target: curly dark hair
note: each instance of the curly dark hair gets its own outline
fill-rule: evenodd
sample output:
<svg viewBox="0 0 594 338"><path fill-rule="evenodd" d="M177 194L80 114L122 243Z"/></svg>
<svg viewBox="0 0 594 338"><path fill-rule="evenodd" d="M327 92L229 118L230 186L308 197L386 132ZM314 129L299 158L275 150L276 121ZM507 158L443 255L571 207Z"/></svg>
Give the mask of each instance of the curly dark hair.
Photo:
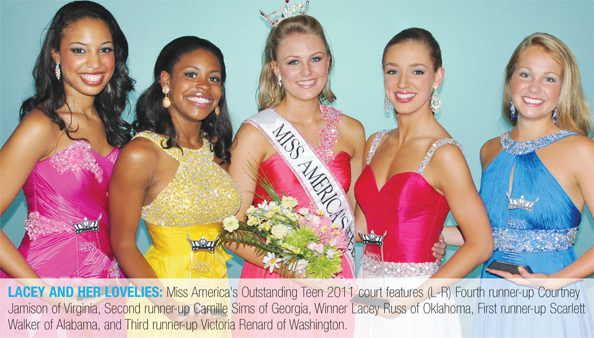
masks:
<svg viewBox="0 0 594 338"><path fill-rule="evenodd" d="M215 155L226 163L230 162L231 155L229 151L232 141L232 128L231 121L228 111L224 84L226 77L226 70L223 55L219 48L209 41L193 36L185 36L176 39L167 44L160 53L157 59L154 70L154 81L142 94L139 98L136 107L137 118L133 123L133 127L136 132L148 130L158 133L167 135L169 138L165 146L166 148L179 147L176 141L176 133L169 110L162 106L163 94L160 80L162 71L172 74L174 66L183 56L196 50L205 50L210 52L218 59L221 69L221 76L222 94L218 105L221 112L218 116L212 112L202 121L201 131L211 143Z"/></svg>
<svg viewBox="0 0 594 338"><path fill-rule="evenodd" d="M66 95L62 81L57 79L54 75L56 64L52 56L52 50L59 50L64 35L64 31L79 20L88 18L102 20L111 32L114 46L115 66L113 75L108 83L110 90L105 89L95 97L94 106L101 120L106 133L107 142L114 147L123 147L130 139L131 127L121 116L126 108L128 101L128 93L133 89L134 81L129 77L127 65L128 51L128 43L113 15L101 5L90 1L76 1L67 4L60 8L52 20L47 31L42 47L33 71L36 93L24 101L20 110L20 116L21 120L36 107L40 107L43 113L72 139L69 129L57 111L66 104Z"/></svg>

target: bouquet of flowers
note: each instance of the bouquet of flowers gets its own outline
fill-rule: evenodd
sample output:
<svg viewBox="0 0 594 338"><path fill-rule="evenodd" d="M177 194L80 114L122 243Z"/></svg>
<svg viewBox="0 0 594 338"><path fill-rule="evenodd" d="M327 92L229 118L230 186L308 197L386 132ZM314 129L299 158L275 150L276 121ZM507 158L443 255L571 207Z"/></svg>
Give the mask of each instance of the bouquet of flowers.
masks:
<svg viewBox="0 0 594 338"><path fill-rule="evenodd" d="M234 215L223 220L223 226L224 230L218 245L228 242L253 246L258 254L264 255L263 261L266 269L272 272L274 268L284 271L303 273L307 276L315 278L331 278L341 271L341 258L348 245L346 236L338 225L332 223L330 219L320 210L313 213L307 208L295 209L298 203L295 198L288 196L279 196L274 190L269 182L264 178L259 182L271 198L270 202L265 201L256 207L252 206L246 211L247 222L239 221Z"/></svg>

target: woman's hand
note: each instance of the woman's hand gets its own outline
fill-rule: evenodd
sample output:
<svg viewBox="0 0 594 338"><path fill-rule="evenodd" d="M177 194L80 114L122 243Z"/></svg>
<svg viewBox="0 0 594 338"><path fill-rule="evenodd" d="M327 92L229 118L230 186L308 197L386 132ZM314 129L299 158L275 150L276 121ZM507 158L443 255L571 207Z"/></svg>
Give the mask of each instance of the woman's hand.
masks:
<svg viewBox="0 0 594 338"><path fill-rule="evenodd" d="M440 234L438 242L436 242L432 248L433 254L433 255L436 259L436 265L437 263L440 267L441 266L444 260L446 252L447 244L445 241L444 235Z"/></svg>

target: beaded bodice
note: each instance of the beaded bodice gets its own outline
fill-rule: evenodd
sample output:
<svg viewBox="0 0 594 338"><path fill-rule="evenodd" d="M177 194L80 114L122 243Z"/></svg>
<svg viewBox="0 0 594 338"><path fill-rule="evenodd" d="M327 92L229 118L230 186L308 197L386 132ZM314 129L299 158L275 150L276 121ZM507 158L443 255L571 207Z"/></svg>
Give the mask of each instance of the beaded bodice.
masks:
<svg viewBox="0 0 594 338"><path fill-rule="evenodd" d="M159 146L168 154L179 162L179 166L173 179L166 188L161 191L152 203L142 208L142 218L148 223L155 225L177 227L192 227L207 224L221 222L224 218L235 214L239 208L241 201L241 193L227 172L214 162L214 154L211 149L211 144L207 139L203 138L204 145L199 149L194 149L173 147L168 149L162 148L167 140L157 133L144 131L135 136L149 139Z"/></svg>
<svg viewBox="0 0 594 338"><path fill-rule="evenodd" d="M334 147L337 142L339 134L335 124L343 122L342 116L342 112L334 108L327 105L321 105L319 106L321 113L320 118L326 121L326 122L319 132L321 139L319 145L310 145L318 157L326 164L332 161L337 157L333 150ZM273 108L271 109L275 111L277 111Z"/></svg>

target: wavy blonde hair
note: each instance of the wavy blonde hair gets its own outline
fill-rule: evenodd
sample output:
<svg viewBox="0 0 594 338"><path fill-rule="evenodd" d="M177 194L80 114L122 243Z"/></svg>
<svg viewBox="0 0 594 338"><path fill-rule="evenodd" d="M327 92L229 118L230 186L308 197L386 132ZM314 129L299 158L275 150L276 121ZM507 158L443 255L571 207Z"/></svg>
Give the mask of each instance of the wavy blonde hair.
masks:
<svg viewBox="0 0 594 338"><path fill-rule="evenodd" d="M502 113L504 120L510 125L515 126L516 122L511 119L510 105L511 101L511 84L513 75L515 72L520 55L529 47L534 46L538 46L560 64L563 70L561 90L558 103L557 122L560 128L587 136L593 131L593 127L592 114L583 93L577 61L570 49L559 39L549 34L543 33L534 33L523 40L514 51L506 67Z"/></svg>
<svg viewBox="0 0 594 338"><path fill-rule="evenodd" d="M279 86L277 78L271 65L271 61L276 61L278 46L282 40L294 34L313 34L319 36L324 43L329 59L330 57L328 72L332 70L333 60L328 43L321 25L315 18L305 15L298 15L283 20L277 25L273 27L268 37L263 57L264 62L260 77L257 102L260 110L269 108L278 105L285 96L285 88ZM328 81L319 96L319 103L332 103L336 98L330 87L330 79L328 75Z"/></svg>

